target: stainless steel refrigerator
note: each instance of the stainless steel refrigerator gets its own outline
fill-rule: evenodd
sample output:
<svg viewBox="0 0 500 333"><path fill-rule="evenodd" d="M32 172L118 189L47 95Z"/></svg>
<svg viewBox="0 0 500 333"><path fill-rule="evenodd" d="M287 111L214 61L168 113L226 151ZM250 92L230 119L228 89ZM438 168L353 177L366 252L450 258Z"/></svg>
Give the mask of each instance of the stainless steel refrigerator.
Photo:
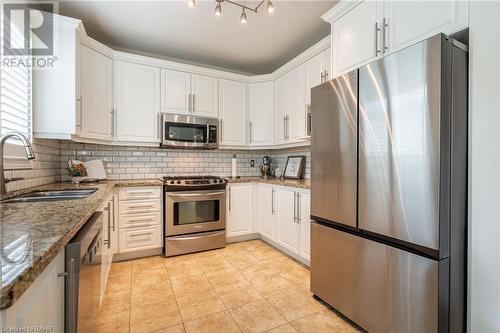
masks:
<svg viewBox="0 0 500 333"><path fill-rule="evenodd" d="M466 305L467 123L467 51L464 45L443 35L437 35L429 39L387 56L312 89L312 97L311 230L311 289L314 294L328 303L348 318L369 332L461 332L465 330Z"/></svg>

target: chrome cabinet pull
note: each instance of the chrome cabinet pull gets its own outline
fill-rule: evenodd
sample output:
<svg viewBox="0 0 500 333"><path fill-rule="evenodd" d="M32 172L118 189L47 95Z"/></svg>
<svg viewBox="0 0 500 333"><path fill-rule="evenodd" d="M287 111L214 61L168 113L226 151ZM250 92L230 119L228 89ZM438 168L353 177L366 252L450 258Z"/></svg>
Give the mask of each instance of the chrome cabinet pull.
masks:
<svg viewBox="0 0 500 333"><path fill-rule="evenodd" d="M252 123L253 122L249 121L249 141L251 144L252 140Z"/></svg>
<svg viewBox="0 0 500 333"><path fill-rule="evenodd" d="M301 194L299 193L297 193L297 223L300 223L301 221Z"/></svg>
<svg viewBox="0 0 500 333"><path fill-rule="evenodd" d="M386 17L385 19L384 17L383 20L383 53L387 53L386 52L389 48L386 44L387 37L386 35L388 26Z"/></svg>
<svg viewBox="0 0 500 333"><path fill-rule="evenodd" d="M111 245L111 207L110 202L109 200L106 209L108 217L108 238L105 242L104 240L104 244L106 244L108 249L110 249Z"/></svg>
<svg viewBox="0 0 500 333"><path fill-rule="evenodd" d="M188 96L188 113L191 113L192 106L191 101L191 95L192 97L191 92Z"/></svg>
<svg viewBox="0 0 500 333"><path fill-rule="evenodd" d="M378 22L376 22L375 25L375 56L378 56L380 52L379 47L379 36L380 28Z"/></svg>
<svg viewBox="0 0 500 333"><path fill-rule="evenodd" d="M297 202L296 197L297 199L297 194L298 193L294 192L294 223L296 223L297 217Z"/></svg>
<svg viewBox="0 0 500 333"><path fill-rule="evenodd" d="M325 82L329 81L328 80L328 74L327 70L324 71L325 75Z"/></svg>
<svg viewBox="0 0 500 333"><path fill-rule="evenodd" d="M219 124L220 130L220 142L224 141L223 140L223 120L221 119L219 120L220 126Z"/></svg>
<svg viewBox="0 0 500 333"><path fill-rule="evenodd" d="M229 199L228 197L229 201L228 206L229 207L229 211L231 211L231 187L229 187L228 189Z"/></svg>
<svg viewBox="0 0 500 333"><path fill-rule="evenodd" d="M192 94L192 113L195 113L195 94Z"/></svg>
<svg viewBox="0 0 500 333"><path fill-rule="evenodd" d="M132 209L141 208L154 208L154 205L135 205L134 206L130 206L128 207Z"/></svg>
<svg viewBox="0 0 500 333"><path fill-rule="evenodd" d="M77 122L76 126L81 128L82 126L82 121L83 103L83 96L80 96L79 99L76 100L79 101L79 107L78 124Z"/></svg>
<svg viewBox="0 0 500 333"><path fill-rule="evenodd" d="M114 126L115 128L115 121L114 116L115 118L114 113L115 115L114 109L111 109L111 113L110 111L111 116L110 135L113 136L114 136L115 131Z"/></svg>
<svg viewBox="0 0 500 333"><path fill-rule="evenodd" d="M274 202L275 190L276 189L272 188L272 204L271 211L273 216L275 212L275 204Z"/></svg>
<svg viewBox="0 0 500 333"><path fill-rule="evenodd" d="M321 83L324 83L325 82L324 78L325 80L324 73L325 72L321 72Z"/></svg>

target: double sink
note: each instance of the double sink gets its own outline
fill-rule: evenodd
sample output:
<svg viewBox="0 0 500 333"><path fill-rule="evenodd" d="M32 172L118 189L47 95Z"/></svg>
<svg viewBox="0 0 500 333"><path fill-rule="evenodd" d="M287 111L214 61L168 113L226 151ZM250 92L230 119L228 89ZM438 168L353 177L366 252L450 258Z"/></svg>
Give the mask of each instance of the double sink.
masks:
<svg viewBox="0 0 500 333"><path fill-rule="evenodd" d="M26 194L13 198L2 201L2 203L20 203L41 202L50 201L71 200L84 198L97 191L97 189L73 189L71 190L65 190L43 191L30 193Z"/></svg>

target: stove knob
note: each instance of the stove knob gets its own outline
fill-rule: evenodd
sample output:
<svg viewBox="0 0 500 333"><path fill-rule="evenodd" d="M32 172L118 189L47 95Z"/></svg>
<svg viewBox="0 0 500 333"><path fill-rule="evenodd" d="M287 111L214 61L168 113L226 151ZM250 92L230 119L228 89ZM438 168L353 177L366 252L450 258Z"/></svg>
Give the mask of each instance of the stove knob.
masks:
<svg viewBox="0 0 500 333"><path fill-rule="evenodd" d="M178 179L176 183L178 184L181 184L181 181L179 180Z"/></svg>
<svg viewBox="0 0 500 333"><path fill-rule="evenodd" d="M225 180L221 179L220 178L219 183L224 183L224 181Z"/></svg>
<svg viewBox="0 0 500 333"><path fill-rule="evenodd" d="M174 180L172 180L171 179L170 184L174 184Z"/></svg>
<svg viewBox="0 0 500 333"><path fill-rule="evenodd" d="M214 178L213 183L217 183L218 181L219 180L215 179Z"/></svg>

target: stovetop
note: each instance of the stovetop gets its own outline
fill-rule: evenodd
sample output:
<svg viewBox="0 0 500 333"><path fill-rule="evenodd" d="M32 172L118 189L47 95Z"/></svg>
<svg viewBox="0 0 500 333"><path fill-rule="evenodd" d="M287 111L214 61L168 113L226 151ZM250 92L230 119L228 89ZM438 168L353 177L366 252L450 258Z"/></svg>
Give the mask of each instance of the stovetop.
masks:
<svg viewBox="0 0 500 333"><path fill-rule="evenodd" d="M163 177L162 179L167 190L176 189L183 189L187 190L192 189L209 189L220 188L225 187L227 181L221 177L215 176L177 176L173 177Z"/></svg>

